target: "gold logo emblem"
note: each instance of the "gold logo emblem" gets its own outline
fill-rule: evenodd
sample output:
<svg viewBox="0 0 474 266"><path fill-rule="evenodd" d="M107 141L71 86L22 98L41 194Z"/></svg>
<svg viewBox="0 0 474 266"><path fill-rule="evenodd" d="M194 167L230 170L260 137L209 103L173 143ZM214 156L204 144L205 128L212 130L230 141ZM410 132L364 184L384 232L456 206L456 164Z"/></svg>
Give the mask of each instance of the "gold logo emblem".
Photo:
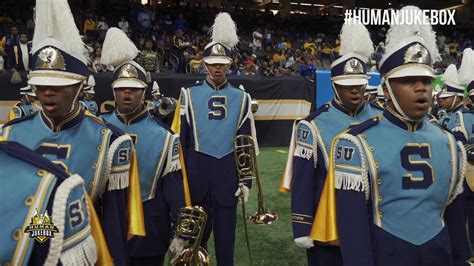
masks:
<svg viewBox="0 0 474 266"><path fill-rule="evenodd" d="M47 47L47 48L42 49L38 55L38 57L36 63L36 68L39 69L63 70L67 70L66 69L65 61L61 53L56 49L51 47Z"/></svg>
<svg viewBox="0 0 474 266"><path fill-rule="evenodd" d="M127 65L122 66L119 71L118 78L138 78L138 71L135 66L134 66L130 64L125 64Z"/></svg>
<svg viewBox="0 0 474 266"><path fill-rule="evenodd" d="M225 48L220 44L216 44L212 47L211 52L211 56L224 56L226 55L225 50Z"/></svg>
<svg viewBox="0 0 474 266"><path fill-rule="evenodd" d="M364 71L363 66L360 61L354 58L353 58L346 62L346 63L344 67L344 75L351 74L364 74Z"/></svg>
<svg viewBox="0 0 474 266"><path fill-rule="evenodd" d="M38 242L43 243L47 240L55 237L53 233L59 233L58 228L54 224L52 220L52 216L48 216L47 210L44 214L39 214L36 208L32 217L31 216L31 221L29 225L25 228L24 233L29 233L31 238L35 238Z"/></svg>
<svg viewBox="0 0 474 266"><path fill-rule="evenodd" d="M425 47L420 44L417 43L409 47L405 53L404 58L404 62L405 64L410 63L417 63L429 65L431 66L431 58L428 51Z"/></svg>

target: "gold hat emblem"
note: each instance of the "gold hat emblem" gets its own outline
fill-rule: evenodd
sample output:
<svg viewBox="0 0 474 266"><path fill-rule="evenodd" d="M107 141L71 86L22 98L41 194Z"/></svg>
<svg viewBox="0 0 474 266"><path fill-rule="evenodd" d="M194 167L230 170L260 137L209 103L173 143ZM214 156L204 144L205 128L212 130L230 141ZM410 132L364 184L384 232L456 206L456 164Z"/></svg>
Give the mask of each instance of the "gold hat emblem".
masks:
<svg viewBox="0 0 474 266"><path fill-rule="evenodd" d="M139 77L137 68L131 64L125 64L125 65L121 67L119 71L118 78L137 78Z"/></svg>
<svg viewBox="0 0 474 266"><path fill-rule="evenodd" d="M214 56L226 56L225 49L221 44L216 44L212 47L211 52L211 54L209 55Z"/></svg>
<svg viewBox="0 0 474 266"><path fill-rule="evenodd" d="M422 64L431 65L431 59L430 55L428 51L425 47L420 44L417 43L409 47L405 53L404 58L404 64L411 63L418 63Z"/></svg>
<svg viewBox="0 0 474 266"><path fill-rule="evenodd" d="M59 51L59 50L52 47L48 47L43 49L39 52L39 53L37 57L36 64L36 68L39 69L64 70L66 70L66 68L65 61L62 55Z"/></svg>
<svg viewBox="0 0 474 266"><path fill-rule="evenodd" d="M344 75L353 74L364 74L364 69L362 63L358 60L354 58L353 58L346 62L346 63L344 67Z"/></svg>

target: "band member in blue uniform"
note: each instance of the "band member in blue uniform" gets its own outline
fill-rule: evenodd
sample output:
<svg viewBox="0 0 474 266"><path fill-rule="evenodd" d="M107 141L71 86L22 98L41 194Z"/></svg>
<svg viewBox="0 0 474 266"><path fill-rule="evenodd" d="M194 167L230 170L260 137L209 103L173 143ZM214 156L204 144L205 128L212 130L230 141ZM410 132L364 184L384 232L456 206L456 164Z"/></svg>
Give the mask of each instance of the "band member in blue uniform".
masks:
<svg viewBox="0 0 474 266"><path fill-rule="evenodd" d="M377 104L377 86L367 85L364 95L366 101L369 103Z"/></svg>
<svg viewBox="0 0 474 266"><path fill-rule="evenodd" d="M83 179L77 174L72 176L40 155L18 143L0 140L0 177L2 181L0 188L0 199L3 203L0 207L0 211L5 218L0 220L0 260L3 265L56 265L60 262L64 265L85 265L94 264L97 260L96 244L91 232L90 212L85 197L86 193ZM52 223L52 238L43 242L36 240L29 231L36 231L29 227L33 222L42 220L44 224Z"/></svg>
<svg viewBox="0 0 474 266"><path fill-rule="evenodd" d="M36 93L43 109L34 115L10 121L3 127L3 137L7 140L17 141L63 167L67 172L80 174L84 178L86 189L98 211L111 254L116 265L124 265L126 261L126 251L127 233L134 235L145 235L143 219L136 221L142 211L141 201L129 200L139 196L139 177L129 174L133 144L131 138L115 127L105 123L82 109L77 99L84 82L89 73L86 63L87 50L83 44L66 0L43 0L36 4L36 23L33 44L33 68L29 75L28 83L35 86ZM57 35L51 36L51 31Z"/></svg>
<svg viewBox="0 0 474 266"><path fill-rule="evenodd" d="M331 65L331 78L335 97L332 101L324 105L304 119L296 122L290 146L290 151L281 190L292 191L291 205L293 233L295 244L299 247L307 249L308 265L342 265L342 260L338 246L327 243L323 244L313 240L326 241L318 236L314 218L327 171L330 146L333 138L353 124L362 122L380 113L381 110L365 101L364 92L368 82L367 67L366 63L373 50L373 45L368 32L364 26L355 22L351 24L344 24L341 33L341 57Z"/></svg>
<svg viewBox="0 0 474 266"><path fill-rule="evenodd" d="M451 130L453 126L453 116L457 111L461 110L463 106L464 88L461 84L459 80L456 66L451 63L445 71L442 78L445 85L444 86L441 91L438 95L438 99L440 102L440 107L446 110L446 114L439 119L440 125L445 128Z"/></svg>
<svg viewBox="0 0 474 266"><path fill-rule="evenodd" d="M240 190L237 173L233 145L234 138L238 135L251 135L253 124L250 95L244 91L231 85L226 78L227 69L232 61L231 56L232 49L238 42L235 24L227 13L220 13L216 17L212 33L212 42L206 45L203 60L208 73L204 81L186 87L181 90L181 106L176 111L172 127L173 131L179 132L183 148L190 188L192 204L203 206L208 216L202 244L206 247L212 229L214 234L217 265L233 265L236 218L236 205L241 194L245 202L248 197L250 182L246 182Z"/></svg>
<svg viewBox="0 0 474 266"><path fill-rule="evenodd" d="M148 112L155 113L158 108L161 102L162 95L161 94L159 86L154 80L151 92L152 100L148 103L147 108L150 111Z"/></svg>
<svg viewBox="0 0 474 266"><path fill-rule="evenodd" d="M95 79L91 74L88 78L87 82L81 94L79 102L84 108L94 115L97 115L99 110L98 107L97 103L93 100L95 95L95 89L94 91L95 83Z"/></svg>
<svg viewBox="0 0 474 266"><path fill-rule="evenodd" d="M36 95L34 91L32 89L30 85L28 85L28 86L20 88L20 101L15 104L10 111L8 117L8 121L25 116L30 115L37 111L38 107L34 105L34 101L36 100Z"/></svg>
<svg viewBox="0 0 474 266"><path fill-rule="evenodd" d="M173 133L149 113L144 102L144 96L148 86L146 82L146 71L137 63L133 60L139 52L135 46L128 38L123 31L117 28L110 28L107 33L103 48L102 59L106 62L114 61L114 57L118 55L125 61L115 66L114 77L112 87L115 100L115 111L100 116L103 120L116 126L133 138L136 149L138 167L140 178L141 198L143 202L147 237L135 237L128 242L128 254L129 258L128 265L163 265L165 255L168 249L171 236L171 224L177 221L177 214L180 208L184 206L184 195L179 156L179 136ZM117 50L114 42L123 44ZM124 60L127 54L129 60Z"/></svg>
<svg viewBox="0 0 474 266"><path fill-rule="evenodd" d="M461 84L466 84L467 89L467 93L464 99L464 106L453 114L452 125L451 130L457 140L462 142L466 149L468 160L466 167L466 183L464 188L465 206L465 217L467 217L469 237L472 246L474 239L474 103L474 55L472 49L466 48L463 52L463 56L460 68L459 69L459 79Z"/></svg>
<svg viewBox="0 0 474 266"><path fill-rule="evenodd" d="M464 265L470 254L464 220L462 216L463 201L459 196L463 190L466 153L462 145L457 144L453 135L439 127L428 122L426 118L431 102L431 84L435 77L432 64L440 58L436 42L436 37L430 26L420 26L392 25L387 35L386 53L379 64L385 95L389 101L383 114L354 126L347 132L336 137L331 149L330 170L328 187L336 187L337 226L344 265L440 265ZM401 10L420 10L411 5Z"/></svg>

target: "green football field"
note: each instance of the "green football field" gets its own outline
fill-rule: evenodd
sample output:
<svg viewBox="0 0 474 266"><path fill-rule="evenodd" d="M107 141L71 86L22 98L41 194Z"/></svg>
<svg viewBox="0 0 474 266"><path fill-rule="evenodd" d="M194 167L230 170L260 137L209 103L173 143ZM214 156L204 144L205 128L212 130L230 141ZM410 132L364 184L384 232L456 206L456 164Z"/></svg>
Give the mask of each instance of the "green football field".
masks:
<svg viewBox="0 0 474 266"><path fill-rule="evenodd" d="M286 193L282 193L278 191L279 180L283 172L287 157L287 148L262 148L258 159L258 165L264 194L264 198L267 209L277 213L279 215L279 219L271 225L255 225L248 221L248 227L253 265L306 265L306 254L304 250L296 247L293 241L291 225L290 206L290 194ZM237 223L234 261L236 265L249 265L242 216L242 210L240 204L237 207ZM250 194L249 202L246 205L247 216L253 214L257 209L257 193L256 184L254 181ZM214 255L214 248L212 236L209 242L209 249L212 264L216 266L216 261Z"/></svg>

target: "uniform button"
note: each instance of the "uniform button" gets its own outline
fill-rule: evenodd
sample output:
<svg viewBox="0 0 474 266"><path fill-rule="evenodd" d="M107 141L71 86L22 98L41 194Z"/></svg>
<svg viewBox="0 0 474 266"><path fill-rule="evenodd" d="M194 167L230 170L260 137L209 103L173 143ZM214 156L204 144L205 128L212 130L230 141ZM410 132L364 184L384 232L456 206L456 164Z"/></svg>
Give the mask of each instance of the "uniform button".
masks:
<svg viewBox="0 0 474 266"><path fill-rule="evenodd" d="M31 196L26 197L24 201L24 205L28 206L32 206L34 202L34 196L30 195Z"/></svg>
<svg viewBox="0 0 474 266"><path fill-rule="evenodd" d="M41 169L37 171L37 175L42 177L46 175L46 171L42 169Z"/></svg>
<svg viewBox="0 0 474 266"><path fill-rule="evenodd" d="M100 151L102 150L102 146L100 145L97 146L97 151L101 152Z"/></svg>
<svg viewBox="0 0 474 266"><path fill-rule="evenodd" d="M367 136L364 134L360 134L360 135L363 139L367 139Z"/></svg>
<svg viewBox="0 0 474 266"><path fill-rule="evenodd" d="M378 185L381 185L382 183L382 179L378 178L377 177L377 181L376 181Z"/></svg>
<svg viewBox="0 0 474 266"><path fill-rule="evenodd" d="M94 183L95 182L91 181L89 183L89 187L92 188Z"/></svg>
<svg viewBox="0 0 474 266"><path fill-rule="evenodd" d="M104 135L105 134L107 129L103 128L101 131L101 134Z"/></svg>
<svg viewBox="0 0 474 266"><path fill-rule="evenodd" d="M97 164L95 162L92 166L93 169L96 169L97 168Z"/></svg>
<svg viewBox="0 0 474 266"><path fill-rule="evenodd" d="M378 212L379 217L383 217L384 215L385 214L381 211Z"/></svg>
<svg viewBox="0 0 474 266"><path fill-rule="evenodd" d="M375 163L375 168L378 169L380 168L380 164L379 163Z"/></svg>
<svg viewBox="0 0 474 266"><path fill-rule="evenodd" d="M383 200L383 196L379 195L378 197L378 201L382 201Z"/></svg>
<svg viewBox="0 0 474 266"><path fill-rule="evenodd" d="M376 151L375 150L375 148L373 147L369 147L369 151L372 152Z"/></svg>
<svg viewBox="0 0 474 266"><path fill-rule="evenodd" d="M20 240L21 233L22 231L18 228L17 228L13 231L12 236L13 240L17 241Z"/></svg>

